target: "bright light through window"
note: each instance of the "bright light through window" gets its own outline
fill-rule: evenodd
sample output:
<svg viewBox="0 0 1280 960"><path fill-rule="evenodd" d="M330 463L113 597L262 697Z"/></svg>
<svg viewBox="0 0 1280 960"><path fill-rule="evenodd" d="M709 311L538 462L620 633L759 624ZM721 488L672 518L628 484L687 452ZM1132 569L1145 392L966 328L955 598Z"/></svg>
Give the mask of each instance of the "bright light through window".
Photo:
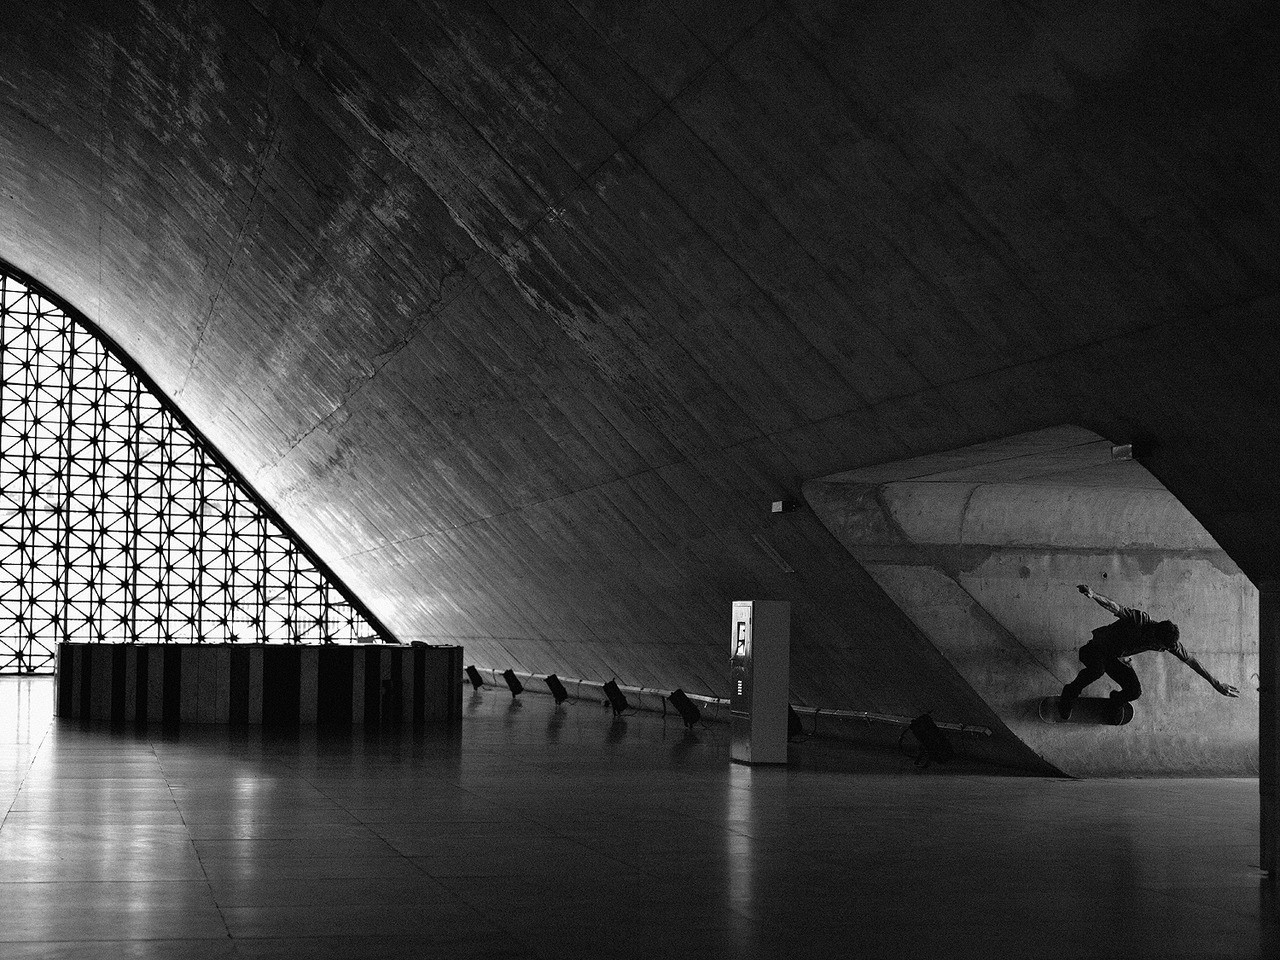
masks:
<svg viewBox="0 0 1280 960"><path fill-rule="evenodd" d="M169 403L156 396L133 368L80 320L14 276L0 271L0 618L0 673L51 671L57 642L355 642L381 636L375 622L299 543Z"/></svg>

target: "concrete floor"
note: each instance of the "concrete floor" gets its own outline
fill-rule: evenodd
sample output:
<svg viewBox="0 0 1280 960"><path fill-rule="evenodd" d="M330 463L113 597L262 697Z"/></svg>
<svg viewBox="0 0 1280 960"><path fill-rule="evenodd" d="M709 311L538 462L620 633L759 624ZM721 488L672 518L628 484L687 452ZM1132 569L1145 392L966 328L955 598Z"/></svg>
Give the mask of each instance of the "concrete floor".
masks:
<svg viewBox="0 0 1280 960"><path fill-rule="evenodd" d="M581 702L556 711L547 697L488 691L468 700L461 739L419 735L317 737L311 730L284 739L217 729L137 733L51 720L51 681L0 679L0 955L6 959L75 957L636 957L1276 957L1275 891L1257 872L1257 783L1251 780L1063 781L939 770L921 774L894 758L868 758L810 743L800 747L798 769L751 770L727 764L724 729L708 728L687 740L678 723L640 714L615 727L601 706Z"/></svg>

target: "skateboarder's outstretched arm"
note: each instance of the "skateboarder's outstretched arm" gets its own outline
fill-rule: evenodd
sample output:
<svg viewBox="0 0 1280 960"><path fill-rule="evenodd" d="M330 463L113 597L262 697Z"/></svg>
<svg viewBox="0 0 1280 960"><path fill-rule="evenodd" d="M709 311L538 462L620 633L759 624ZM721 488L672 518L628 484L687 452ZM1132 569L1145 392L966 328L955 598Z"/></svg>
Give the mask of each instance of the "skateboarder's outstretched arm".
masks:
<svg viewBox="0 0 1280 960"><path fill-rule="evenodd" d="M1113 600L1093 591L1087 585L1081 584L1077 588L1080 592L1094 601L1119 618L1122 607Z"/></svg>
<svg viewBox="0 0 1280 960"><path fill-rule="evenodd" d="M1179 642L1175 642L1168 651L1181 660L1210 684L1222 695L1233 698L1238 697L1239 693L1238 689L1217 679Z"/></svg>

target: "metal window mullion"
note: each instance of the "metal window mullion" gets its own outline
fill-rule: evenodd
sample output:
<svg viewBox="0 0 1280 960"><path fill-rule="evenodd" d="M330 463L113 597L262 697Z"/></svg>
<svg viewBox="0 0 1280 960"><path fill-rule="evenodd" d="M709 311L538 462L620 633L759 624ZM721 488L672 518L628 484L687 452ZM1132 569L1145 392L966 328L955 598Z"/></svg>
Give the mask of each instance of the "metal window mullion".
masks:
<svg viewBox="0 0 1280 960"><path fill-rule="evenodd" d="M23 453L23 468L20 485L21 495L22 525L21 574L20 607L23 627L19 632L17 654L20 665L29 654L31 646L32 619L34 615L34 505L33 501L34 483L30 468L30 434L33 424L30 403L31 384L28 370L23 370L22 393L26 402L20 405L21 419L18 425L20 436L26 435L20 447ZM23 348L25 361L29 356L30 342L24 338Z"/></svg>
<svg viewBox="0 0 1280 960"><path fill-rule="evenodd" d="M171 444L171 438L168 419L161 414L159 428L159 493L161 509L160 531L160 541L163 549L157 553L159 585L158 598L161 616L160 627L161 639L174 638L176 634L173 623L174 610L171 569L173 565L172 549L175 541L173 527L173 476L169 468Z"/></svg>
<svg viewBox="0 0 1280 960"><path fill-rule="evenodd" d="M286 613L286 630L291 642L298 644L304 642L300 627L301 615L300 617L298 584L295 574L297 569L296 558L296 550L292 544L286 541L282 561L285 582L283 591Z"/></svg>
<svg viewBox="0 0 1280 960"><path fill-rule="evenodd" d="M8 345L9 329L9 311L5 305L8 299L8 279L0 275L0 396L2 396L5 380L3 372L7 367L10 350ZM2 642L3 652L17 660L17 647L4 640L4 631L8 624L0 624L0 642ZM3 443L4 434L8 426L7 417L4 410L0 407L0 443Z"/></svg>
<svg viewBox="0 0 1280 960"><path fill-rule="evenodd" d="M27 506L29 484L27 476L21 476L17 485L19 500L20 533L16 553L19 558L16 595L17 611L13 637L9 650L20 669L24 662L30 609L30 578L28 574L27 545L30 541L28 520L24 512ZM7 308L3 314L4 327L0 332L6 341L17 333L15 319ZM14 433L15 440L22 434L23 425L10 411L6 411L5 426ZM12 347L5 346L5 356L0 356L0 363L8 356L13 357L15 367L19 361Z"/></svg>
<svg viewBox="0 0 1280 960"><path fill-rule="evenodd" d="M129 377L127 393L127 418L130 455L127 462L128 493L130 508L127 512L127 564L128 642L137 642L139 638L138 619L139 608L138 583L140 525L139 521L140 422L138 398L139 383L135 378Z"/></svg>
<svg viewBox="0 0 1280 960"><path fill-rule="evenodd" d="M92 571L90 591L90 617L96 637L105 637L107 631L105 583L106 571L106 527L105 523L106 485L105 413L103 402L106 390L102 353L95 344L93 358L93 377L91 381L94 391L91 406L92 423L90 501L90 534Z"/></svg>
<svg viewBox="0 0 1280 960"><path fill-rule="evenodd" d="M28 665L34 660L35 650L41 635L45 635L46 624L56 632L61 608L58 593L63 580L60 569L49 570L49 555L60 559L62 551L62 527L59 509L60 483L52 496L55 506L51 517L42 516L32 527L40 532L37 546L42 555L36 567L40 575L32 577L35 588L41 590L39 628L32 622L27 653ZM49 419L57 417L57 401L47 382L52 365L38 325L31 355L32 367L32 413L31 440L36 468L32 480L35 497L43 498L40 507L43 515L44 501L49 496L41 484L51 468L57 474L59 464L51 462L44 445L50 432ZM40 321L48 323L47 318L39 317ZM47 548L49 543L55 544L52 549Z"/></svg>
<svg viewBox="0 0 1280 960"><path fill-rule="evenodd" d="M257 616L264 641L269 640L267 629L267 583L268 555L267 544L268 536L266 518L257 513L253 529L255 538L256 574L256 584Z"/></svg>
<svg viewBox="0 0 1280 960"><path fill-rule="evenodd" d="M197 470L193 487L195 491L194 508L196 512L196 549L194 560L193 590L197 620L197 641L202 643L205 639L208 601L208 583L206 550L208 539L206 528L207 497L205 464L203 454L196 452ZM225 596L223 602L225 617Z"/></svg>
<svg viewBox="0 0 1280 960"><path fill-rule="evenodd" d="M61 551L61 560L58 579L61 595L59 599L61 639L69 643L72 617L70 594L71 586L72 476L72 430L71 425L73 410L72 384L74 383L73 361L69 330L59 337L59 357L65 367L59 386L62 414L60 420L62 447L58 496L58 532Z"/></svg>

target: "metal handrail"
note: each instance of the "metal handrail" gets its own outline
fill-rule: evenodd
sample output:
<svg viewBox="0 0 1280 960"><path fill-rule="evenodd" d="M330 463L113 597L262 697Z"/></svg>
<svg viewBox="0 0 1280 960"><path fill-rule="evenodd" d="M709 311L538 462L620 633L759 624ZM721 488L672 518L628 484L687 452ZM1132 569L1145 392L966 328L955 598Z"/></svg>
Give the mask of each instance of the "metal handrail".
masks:
<svg viewBox="0 0 1280 960"><path fill-rule="evenodd" d="M792 704L791 708L797 713L814 717L815 730L819 715L841 720L855 720L869 723L881 723L904 727L909 726L914 718L899 715ZM935 721L936 727L966 736L989 738L994 734L991 728L981 725ZM666 702L672 691L618 683L618 687L625 694L639 698L652 697L661 700L663 714L666 714ZM729 708L729 699L686 693L687 698L713 710L713 719L719 719L719 712ZM576 689L579 699L583 687L602 692L605 681L558 677L565 687ZM495 685L502 685L502 672L492 668L477 668L481 674L489 676ZM522 680L546 681L547 674L537 674L513 669L513 673Z"/></svg>

